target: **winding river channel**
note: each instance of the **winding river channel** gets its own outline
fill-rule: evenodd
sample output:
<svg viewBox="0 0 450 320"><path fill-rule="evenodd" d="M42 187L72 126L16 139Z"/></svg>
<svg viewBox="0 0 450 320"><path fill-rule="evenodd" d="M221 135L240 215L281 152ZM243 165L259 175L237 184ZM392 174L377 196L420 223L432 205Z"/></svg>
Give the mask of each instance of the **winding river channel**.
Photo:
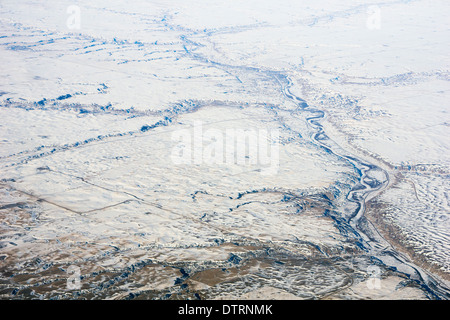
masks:
<svg viewBox="0 0 450 320"><path fill-rule="evenodd" d="M388 188L390 183L389 173L385 170L375 165L359 159L355 156L347 153L329 138L326 134L320 122L325 116L325 112L309 106L306 101L297 96L290 91L292 84L291 80L286 76L277 76L277 79L282 87L282 90L285 96L298 106L298 109L311 115L307 117L308 123L314 132L310 137L312 141L322 148L354 166L359 173L359 183L347 194L347 200L356 204L357 209L349 214L348 222L361 237L363 239L364 247L368 254L377 258L389 267L393 267L397 270L407 275L412 279L420 282L427 291L436 298L441 299L449 299L450 293L447 288L443 286L431 276L423 270L409 261L407 257L397 251L383 238L374 225L369 222L364 216L368 199L376 197L380 192ZM378 180L371 175L372 172L381 172L385 178L384 180Z"/></svg>

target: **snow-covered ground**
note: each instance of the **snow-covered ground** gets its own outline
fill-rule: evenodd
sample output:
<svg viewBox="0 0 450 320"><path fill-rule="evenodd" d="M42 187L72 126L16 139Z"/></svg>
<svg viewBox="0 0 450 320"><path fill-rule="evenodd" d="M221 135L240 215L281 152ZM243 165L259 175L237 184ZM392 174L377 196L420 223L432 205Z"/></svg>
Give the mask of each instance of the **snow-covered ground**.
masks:
<svg viewBox="0 0 450 320"><path fill-rule="evenodd" d="M0 5L0 59L2 66L0 81L0 294L2 299L25 298L102 298L311 299L448 299L450 238L449 183L449 46L448 1L437 0L368 2L364 1L197 1L3 1Z"/></svg>

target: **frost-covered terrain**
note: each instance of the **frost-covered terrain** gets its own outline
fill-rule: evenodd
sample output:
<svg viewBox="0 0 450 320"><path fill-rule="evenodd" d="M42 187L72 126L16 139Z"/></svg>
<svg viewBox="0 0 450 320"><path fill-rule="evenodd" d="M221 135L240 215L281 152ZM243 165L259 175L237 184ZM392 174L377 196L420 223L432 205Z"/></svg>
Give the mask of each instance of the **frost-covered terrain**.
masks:
<svg viewBox="0 0 450 320"><path fill-rule="evenodd" d="M180 1L16 1L3 0L0 4L0 206L0 298L7 299L449 299L450 295L449 125L448 102L450 97L448 0L392 1Z"/></svg>

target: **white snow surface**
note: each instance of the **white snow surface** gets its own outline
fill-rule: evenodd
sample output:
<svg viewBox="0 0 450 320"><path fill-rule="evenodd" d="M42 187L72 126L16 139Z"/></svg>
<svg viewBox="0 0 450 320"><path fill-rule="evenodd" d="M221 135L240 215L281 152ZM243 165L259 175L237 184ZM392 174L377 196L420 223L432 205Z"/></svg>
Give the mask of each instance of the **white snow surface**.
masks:
<svg viewBox="0 0 450 320"><path fill-rule="evenodd" d="M359 172L345 154L380 167L369 172L366 177L387 185L369 196L382 204L379 215L400 229L401 244L436 268L427 271L448 286L450 250L449 171L450 159L449 74L450 2L442 0L389 1L240 1L196 0L74 1L3 0L0 4L0 232L0 298L125 298L140 295L147 298L196 298L238 298L425 299L435 297L387 266L381 266L381 290L371 290L367 284L369 266L377 263L358 244L363 240L346 228L356 204L347 199L348 192L358 184ZM211 161L211 147L218 146L205 132L220 134L225 144L227 130L280 133L267 144L278 148L275 171L266 172L268 164L252 163L251 149L245 150L247 162ZM302 110L287 92L305 100L310 108L325 112L319 122L335 152L329 152L319 144L310 111ZM76 291L66 289L67 268L75 265L86 279ZM187 163L175 163L172 155L184 147L192 151ZM175 137L189 135L182 145ZM199 123L202 127L200 141L197 136Z"/></svg>

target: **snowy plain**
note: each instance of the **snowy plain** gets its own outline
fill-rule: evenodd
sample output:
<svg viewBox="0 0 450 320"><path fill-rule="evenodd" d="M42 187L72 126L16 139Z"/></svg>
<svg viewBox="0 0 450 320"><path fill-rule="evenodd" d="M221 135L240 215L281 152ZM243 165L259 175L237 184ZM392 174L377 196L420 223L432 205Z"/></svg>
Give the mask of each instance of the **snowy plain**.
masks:
<svg viewBox="0 0 450 320"><path fill-rule="evenodd" d="M448 299L450 295L449 124L449 2L440 0L394 1L160 1L3 1L0 5L0 196L0 294L2 299L227 299ZM243 148L247 161L239 162L231 147L231 159L218 147L227 141L227 130L247 130L251 133L277 132L276 139L266 139L269 147L276 146L276 170L263 175L267 163L253 162L252 146ZM173 155L190 149L186 163L175 163ZM210 146L222 156L211 162ZM189 135L182 143L174 138Z"/></svg>

